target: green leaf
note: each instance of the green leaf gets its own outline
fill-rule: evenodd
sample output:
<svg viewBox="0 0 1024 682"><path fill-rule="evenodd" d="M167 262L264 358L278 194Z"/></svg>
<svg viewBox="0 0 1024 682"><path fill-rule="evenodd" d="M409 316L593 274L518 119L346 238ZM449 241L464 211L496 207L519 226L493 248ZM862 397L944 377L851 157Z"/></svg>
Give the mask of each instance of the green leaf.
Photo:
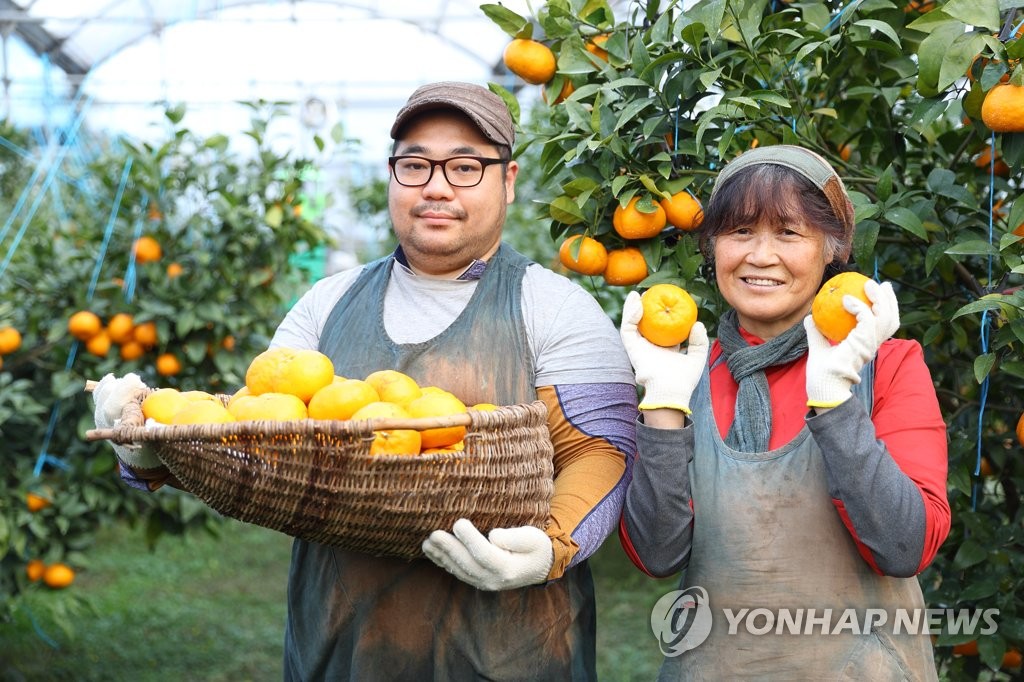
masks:
<svg viewBox="0 0 1024 682"><path fill-rule="evenodd" d="M532 26L531 22L500 4L485 4L480 6L480 10L498 26L502 30L513 38L517 37L528 38L532 37Z"/></svg>
<svg viewBox="0 0 1024 682"><path fill-rule="evenodd" d="M971 32L960 36L954 41L945 54L939 71L938 90L943 91L953 83L964 76L972 63L984 46L986 40L982 35L975 32Z"/></svg>
<svg viewBox="0 0 1024 682"><path fill-rule="evenodd" d="M837 111L833 108L829 107L824 107L820 108L812 109L811 114L821 116L827 116L835 119L839 118Z"/></svg>
<svg viewBox="0 0 1024 682"><path fill-rule="evenodd" d="M961 316L991 310L1000 310L1003 306L997 301L985 298L973 301L963 306L955 312L951 319L955 319Z"/></svg>
<svg viewBox="0 0 1024 682"><path fill-rule="evenodd" d="M973 367L976 381L980 384L989 374L996 360L996 355L993 353L986 353L975 358Z"/></svg>
<svg viewBox="0 0 1024 682"><path fill-rule="evenodd" d="M951 255L998 255L998 251L993 245L986 241L982 240L966 240L968 241L959 242L946 249L945 253Z"/></svg>
<svg viewBox="0 0 1024 682"><path fill-rule="evenodd" d="M940 7L943 13L966 24L983 27L995 32L1001 29L999 0L950 0Z"/></svg>
<svg viewBox="0 0 1024 682"><path fill-rule="evenodd" d="M959 569L963 569L977 564L985 560L988 554L987 549L975 540L967 539L961 545L957 551L953 561L954 566Z"/></svg>
<svg viewBox="0 0 1024 682"><path fill-rule="evenodd" d="M765 90L758 90L756 91L751 91L748 93L751 98L758 101L762 101L770 103L785 109L791 108L791 104L787 98L773 91Z"/></svg>
<svg viewBox="0 0 1024 682"><path fill-rule="evenodd" d="M963 590L957 595L962 602L969 602L989 597L995 594L999 591L999 581L996 579L985 579L965 586Z"/></svg>
<svg viewBox="0 0 1024 682"><path fill-rule="evenodd" d="M964 34L966 26L959 22L943 23L921 42L918 52L919 72L917 87L922 96L933 97L940 92L938 86L942 64L948 50L955 40Z"/></svg>
<svg viewBox="0 0 1024 682"><path fill-rule="evenodd" d="M874 31L881 32L893 41L897 46L902 46L899 37L895 30L888 24L878 20L868 19L864 19L853 22L853 25L860 26L864 26Z"/></svg>
<svg viewBox="0 0 1024 682"><path fill-rule="evenodd" d="M879 177L876 186L876 193L879 201L884 203L888 200L892 193L893 171L893 167L890 163Z"/></svg>
<svg viewBox="0 0 1024 682"><path fill-rule="evenodd" d="M888 210L885 214L885 218L908 232L927 241L927 233L920 219L914 212L907 208L901 206L897 206Z"/></svg>
<svg viewBox="0 0 1024 682"><path fill-rule="evenodd" d="M639 178L640 181L647 190L654 194L663 198L669 198L669 195L661 191L653 180L647 174L642 174ZM642 202L638 202L638 208ZM652 205L650 210L654 210ZM639 210L646 212L642 209Z"/></svg>
<svg viewBox="0 0 1024 682"><path fill-rule="evenodd" d="M549 205L549 214L551 218L561 223L568 225L574 225L584 221L584 217L578 205L570 198L564 195L555 198Z"/></svg>
<svg viewBox="0 0 1024 682"><path fill-rule="evenodd" d="M1019 196L1013 203L1009 212L1007 222L1011 229L1011 231L1024 224L1024 199Z"/></svg>

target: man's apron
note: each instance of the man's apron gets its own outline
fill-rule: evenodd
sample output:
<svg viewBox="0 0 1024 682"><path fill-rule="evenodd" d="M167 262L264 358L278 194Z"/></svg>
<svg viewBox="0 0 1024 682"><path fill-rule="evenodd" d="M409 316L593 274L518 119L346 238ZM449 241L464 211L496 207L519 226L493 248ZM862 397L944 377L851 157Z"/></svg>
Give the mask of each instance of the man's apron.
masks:
<svg viewBox="0 0 1024 682"><path fill-rule="evenodd" d="M569 570L563 578L544 585L500 592L484 592L460 581L425 558L412 561L385 559L295 540L290 571L285 652L285 680L586 680L595 678L595 624L593 582L586 561ZM331 358L339 375L361 378L378 369L398 369L425 385L435 385L454 392L464 403L516 404L535 400L534 368L521 311L521 282L529 260L504 245L490 261L468 305L452 325L429 342L399 345L391 341L384 328L383 305L394 257L370 263L329 315L319 349Z"/></svg>
<svg viewBox="0 0 1024 682"><path fill-rule="evenodd" d="M831 501L822 454L805 426L789 444L765 453L742 453L724 444L711 409L709 373L703 373L695 403L708 407L694 412L695 456L689 466L694 512L694 536L690 563L682 577L681 588L700 586L706 591L714 621L708 640L681 655L665 658L659 680L902 680L937 680L929 635L894 635L895 610L916 610L922 623L925 617L923 595L917 579L880 576L863 560ZM755 634L768 628L768 616L739 620L732 635L723 608L736 614L743 609L765 608L774 616L775 627L766 634ZM868 363L854 392L870 412L873 399L873 363ZM864 633L867 609L885 609L887 622ZM839 626L846 608L856 610L857 635ZM779 633L780 611L795 617L799 608L804 612L802 627L787 622ZM824 609L832 609L828 625L820 624ZM812 607L819 621L806 621Z"/></svg>

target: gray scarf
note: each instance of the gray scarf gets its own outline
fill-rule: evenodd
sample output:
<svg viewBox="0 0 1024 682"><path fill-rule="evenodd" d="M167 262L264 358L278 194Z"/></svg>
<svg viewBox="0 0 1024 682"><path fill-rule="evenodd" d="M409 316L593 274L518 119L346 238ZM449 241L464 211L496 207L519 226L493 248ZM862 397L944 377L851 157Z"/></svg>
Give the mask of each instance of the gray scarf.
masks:
<svg viewBox="0 0 1024 682"><path fill-rule="evenodd" d="M740 333L737 313L730 308L721 317L718 330L718 337L728 369L739 386L733 420L725 441L729 447L742 452L767 452L772 426L772 413L768 383L764 372L766 368L788 363L801 357L807 350L806 332L801 321L778 336L760 345L749 346Z"/></svg>

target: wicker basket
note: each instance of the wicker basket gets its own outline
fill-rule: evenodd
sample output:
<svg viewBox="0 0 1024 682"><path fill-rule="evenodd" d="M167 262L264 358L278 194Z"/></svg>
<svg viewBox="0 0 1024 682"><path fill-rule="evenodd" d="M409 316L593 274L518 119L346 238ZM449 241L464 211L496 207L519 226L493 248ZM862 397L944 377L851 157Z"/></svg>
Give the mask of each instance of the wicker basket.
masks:
<svg viewBox="0 0 1024 682"><path fill-rule="evenodd" d="M127 405L118 428L91 432L89 438L149 444L182 486L221 514L314 542L374 555L411 559L422 556L421 543L434 529L449 529L458 518L469 518L485 535L491 528L529 525L545 527L553 488L552 446L546 424L546 408L543 402L500 407L496 410L432 419L336 421L325 420L236 422L223 424L144 427L140 404L148 389ZM468 426L463 453L410 456L370 456L374 428L431 428L460 422Z"/></svg>

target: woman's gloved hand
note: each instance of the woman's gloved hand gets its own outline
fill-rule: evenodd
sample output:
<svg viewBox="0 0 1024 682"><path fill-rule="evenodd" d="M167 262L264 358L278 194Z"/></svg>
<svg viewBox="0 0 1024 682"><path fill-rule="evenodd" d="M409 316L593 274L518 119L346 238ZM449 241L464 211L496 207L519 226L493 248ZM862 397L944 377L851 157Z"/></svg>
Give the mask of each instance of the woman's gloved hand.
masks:
<svg viewBox="0 0 1024 682"><path fill-rule="evenodd" d="M452 534L442 530L435 530L422 544L423 553L436 564L464 582L484 591L496 591L518 588L545 582L554 560L554 554L550 537L544 531L532 526L492 529L486 538L468 519L460 519L453 524Z"/></svg>
<svg viewBox="0 0 1024 682"><path fill-rule="evenodd" d="M624 302L620 335L634 370L637 384L644 388L644 394L639 407L642 411L669 407L690 414L689 402L707 363L709 344L706 330L702 322L695 322L690 332L685 354L676 347L670 348L658 346L645 339L638 331L637 326L643 314L640 294L634 291L629 293Z"/></svg>
<svg viewBox="0 0 1024 682"><path fill-rule="evenodd" d="M881 284L869 279L864 286L865 294L871 302L870 306L854 296L847 295L843 297L843 307L857 318L856 326L844 340L834 346L820 333L809 314L804 319L808 345L808 359L806 371L807 406L817 408L833 408L845 402L852 395L851 386L860 381L860 372L864 365L874 357L882 343L892 336L899 327L898 303L890 282Z"/></svg>
<svg viewBox="0 0 1024 682"><path fill-rule="evenodd" d="M91 393L95 406L94 421L97 428L112 428L118 424L125 405L133 399L138 391L146 388L140 377L132 372L119 379L109 372L97 384ZM158 457L149 450L139 445L110 443L119 459L133 468L149 469L163 466Z"/></svg>

